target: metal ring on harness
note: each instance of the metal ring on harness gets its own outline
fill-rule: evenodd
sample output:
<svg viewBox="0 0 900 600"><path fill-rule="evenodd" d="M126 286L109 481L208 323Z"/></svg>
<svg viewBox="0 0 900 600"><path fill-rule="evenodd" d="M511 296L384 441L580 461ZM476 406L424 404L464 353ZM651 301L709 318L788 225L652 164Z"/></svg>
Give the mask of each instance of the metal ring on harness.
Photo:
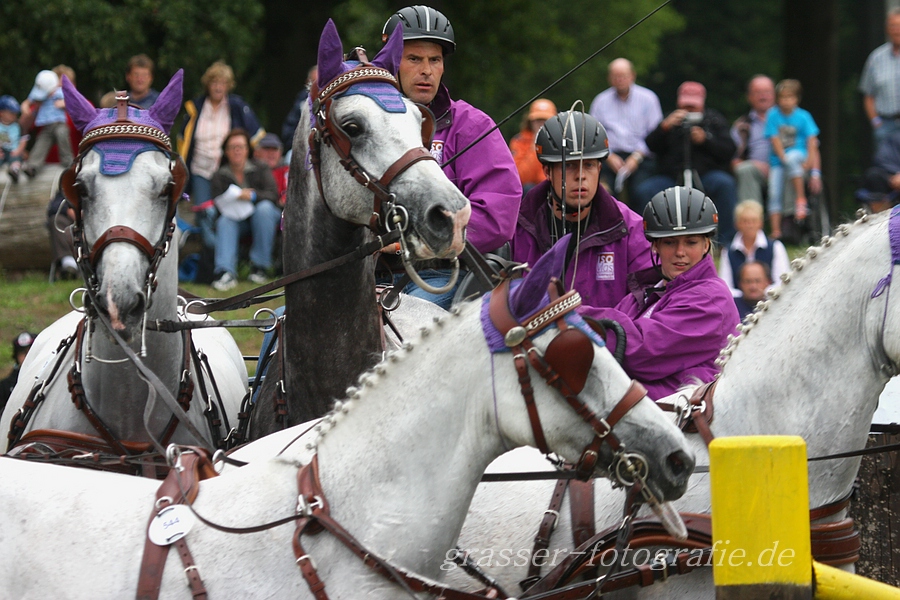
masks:
<svg viewBox="0 0 900 600"><path fill-rule="evenodd" d="M277 320L277 316L274 310L267 307L264 307L257 310L254 314L253 318L254 320L258 319L260 314L263 313L270 315L272 317L273 321L272 325L269 326L257 327L258 330L263 333L274 331L276 324Z"/></svg>
<svg viewBox="0 0 900 600"><path fill-rule="evenodd" d="M184 309L184 314L186 315L190 313L190 309L193 305L197 305L202 307L207 305L205 301L198 299L196 299L186 303ZM196 314L203 314L202 313L193 313Z"/></svg>
<svg viewBox="0 0 900 600"><path fill-rule="evenodd" d="M626 487L630 487L639 481L643 483L647 477L649 469L645 457L639 453L625 452L620 454L614 466L614 473L619 483Z"/></svg>
<svg viewBox="0 0 900 600"><path fill-rule="evenodd" d="M86 309L84 299L84 295L87 291L87 288L80 287L73 290L70 294L68 299L70 305L74 311L81 313L85 313ZM80 307L75 305L74 296L80 292L82 293L82 302Z"/></svg>

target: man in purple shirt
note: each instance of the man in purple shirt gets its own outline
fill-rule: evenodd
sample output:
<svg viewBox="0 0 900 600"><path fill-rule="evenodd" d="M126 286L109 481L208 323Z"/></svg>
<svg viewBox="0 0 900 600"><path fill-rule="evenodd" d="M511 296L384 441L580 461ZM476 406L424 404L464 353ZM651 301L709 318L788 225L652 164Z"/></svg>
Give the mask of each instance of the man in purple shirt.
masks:
<svg viewBox="0 0 900 600"><path fill-rule="evenodd" d="M455 51L455 40L452 26L442 13L432 8L418 5L403 8L390 17L383 28L382 41L385 42L398 25L402 27L404 46L398 76L402 91L410 100L427 106L435 115L436 125L431 151L447 176L471 202L472 213L467 230L467 242L483 253L495 251L511 240L514 232L522 194L522 188L514 161L500 130L495 130L462 154L462 150L496 125L489 116L464 101L451 99L448 88L442 83L445 57ZM427 269L418 271L421 278L433 287L444 287L450 280L449 264L428 264ZM438 294L430 294L410 283L403 291L429 300L448 309L456 289L450 289Z"/></svg>
<svg viewBox="0 0 900 600"><path fill-rule="evenodd" d="M609 138L610 154L606 161L606 167L601 174L608 187L618 195L623 188L627 190L631 206L637 209L633 189L655 173L655 158L645 142L645 138L662 120L660 101L654 92L635 83L636 75L632 62L624 58L617 58L610 63L608 69L610 87L597 95L591 104L590 114L605 127Z"/></svg>
<svg viewBox="0 0 900 600"><path fill-rule="evenodd" d="M551 118L543 125L536 138L536 148L547 179L530 190L523 200L512 245L513 260L533 265L563 236L572 233L562 277L566 289L576 289L582 297L584 307L613 307L628 294L627 279L629 274L651 267L650 243L644 238L642 217L611 196L599 182L602 161L608 157L607 136L602 125L594 118L579 111L565 111Z"/></svg>

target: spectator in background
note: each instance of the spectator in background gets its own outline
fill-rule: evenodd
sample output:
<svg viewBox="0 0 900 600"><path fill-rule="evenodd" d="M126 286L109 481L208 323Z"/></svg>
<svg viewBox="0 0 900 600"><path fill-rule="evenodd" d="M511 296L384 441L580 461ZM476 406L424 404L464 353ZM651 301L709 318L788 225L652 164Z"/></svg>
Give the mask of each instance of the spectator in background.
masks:
<svg viewBox="0 0 900 600"><path fill-rule="evenodd" d="M737 149L732 165L737 187L737 198L739 202L750 199L762 202L769 171L769 141L765 134L766 113L775 103L775 83L766 75L756 75L748 82L747 97L751 110L737 119L731 129L731 135Z"/></svg>
<svg viewBox="0 0 900 600"><path fill-rule="evenodd" d="M535 137L547 120L558 113L555 104L547 99L537 99L531 105L529 111L523 120L520 132L511 139L509 146L518 171L525 195L533 187L545 180L544 172L535 150Z"/></svg>
<svg viewBox="0 0 900 600"><path fill-rule="evenodd" d="M738 204L734 211L734 220L738 231L728 247L723 248L720 256L718 272L736 298L741 296L738 275L741 265L748 261L755 261L765 264L770 275L777 280L790 270L789 258L782 242L768 238L763 232L764 216L762 205L754 200L744 200Z"/></svg>
<svg viewBox="0 0 900 600"><path fill-rule="evenodd" d="M810 191L815 194L821 191L821 178L818 136L819 130L810 112L798 107L802 91L800 82L794 79L784 79L776 87L776 107L771 108L766 117L765 135L771 143L768 194L768 210L772 238L780 239L782 232L783 193L788 178L795 192L794 215L798 221L805 220L807 213L807 201L805 193L805 170L811 168Z"/></svg>
<svg viewBox="0 0 900 600"><path fill-rule="evenodd" d="M132 57L128 61L125 79L128 84L129 102L143 109L149 109L159 96L159 92L152 87L154 67L154 62L145 54L140 54Z"/></svg>
<svg viewBox="0 0 900 600"><path fill-rule="evenodd" d="M27 332L21 332L13 341L13 356L15 363L11 372L8 376L0 381L0 413L2 413L17 382L20 368L36 337L34 334Z"/></svg>
<svg viewBox="0 0 900 600"><path fill-rule="evenodd" d="M646 138L648 148L657 155L657 173L635 189L643 206L655 195L683 180L688 166L698 174L705 192L719 208L718 243L725 245L735 234L733 222L733 211L736 204L736 187L734 178L730 172L730 165L736 149L729 132L729 126L723 115L715 110L705 106L706 90L702 84L692 81L686 81L679 86L677 93L677 109L668 115Z"/></svg>
<svg viewBox="0 0 900 600"><path fill-rule="evenodd" d="M204 242L208 248L214 248L216 244L214 225L216 217L215 208L207 202L213 197L210 187L211 178L218 168L222 157L223 142L231 130L241 128L249 134L251 142L255 143L266 134L254 112L241 97L230 93L235 85L234 72L224 61L217 61L208 68L200 80L206 93L184 104L187 115L178 144L178 152L183 157L190 172L188 190L197 216L197 225L201 228Z"/></svg>
<svg viewBox="0 0 900 600"><path fill-rule="evenodd" d="M886 15L886 31L889 41L872 51L865 63L859 85L859 89L863 94L863 107L873 129L873 135L876 147L893 132L900 129L900 8L893 8Z"/></svg>
<svg viewBox="0 0 900 600"><path fill-rule="evenodd" d="M872 212L878 212L888 209L897 204L900 193L900 129L892 133L879 144L874 157L873 164L866 172L863 179L861 189L856 191L856 197L861 201L868 204Z"/></svg>
<svg viewBox="0 0 900 600"><path fill-rule="evenodd" d="M257 161L269 167L276 182L278 193L278 206L283 208L285 203L286 197L288 179L289 167L282 159L282 151L283 147L280 139L274 133L267 133L258 143L254 149L253 156Z"/></svg>
<svg viewBox="0 0 900 600"><path fill-rule="evenodd" d="M760 262L751 260L742 264L738 272L739 287L742 295L734 298L740 319L743 320L745 316L753 311L757 303L765 299L766 291L772 284L772 280L768 266Z"/></svg>
<svg viewBox="0 0 900 600"><path fill-rule="evenodd" d="M23 156L28 137L21 135L21 129L18 123L18 118L20 110L20 105L13 96L3 94L0 98L0 166L8 164L8 174L13 183L17 183Z"/></svg>
<svg viewBox="0 0 900 600"><path fill-rule="evenodd" d="M281 210L277 205L278 193L276 184L269 167L250 158L251 139L248 133L241 129L234 129L227 134L222 146L222 165L213 176L211 189L216 205L221 213L216 222L215 265L213 287L222 292L236 287L239 245L241 233L252 233L250 253L251 271L248 279L255 284L265 283L272 264L272 252L276 233L281 217Z"/></svg>
<svg viewBox="0 0 900 600"><path fill-rule="evenodd" d="M27 129L31 130L32 120L34 128L39 128L27 160L21 170L31 178L35 177L38 169L45 164L50 147L57 146L61 166L68 166L74 159L69 133L64 100L59 77L53 70L43 70L37 76L22 111L21 124L24 119L28 125Z"/></svg>
<svg viewBox="0 0 900 600"><path fill-rule="evenodd" d="M608 188L618 195L627 186L630 206L640 212L645 204L636 201L635 191L638 186L655 173L656 161L645 141L648 134L655 129L663 118L659 99L654 92L635 83L636 75L632 62L624 58L617 58L610 63L608 69L608 80L611 87L596 96L590 107L590 114L604 126L609 136L610 152L602 176Z"/></svg>
<svg viewBox="0 0 900 600"><path fill-rule="evenodd" d="M309 69L306 81L304 86L296 97L294 103L283 124L281 130L281 139L285 148L290 152L292 146L294 133L299 122L303 106L307 101L310 87L317 78L318 73L316 64Z"/></svg>
<svg viewBox="0 0 900 600"><path fill-rule="evenodd" d="M443 82L444 58L456 49L454 33L450 22L440 11L424 6L408 6L391 15L383 27L382 42L395 32L403 35L404 47L398 71L398 78L403 94L413 101L427 106L436 117L435 132L430 151L446 175L470 201L471 215L467 230L467 242L483 254L495 251L510 241L514 233L522 196L522 190L515 164L502 134L496 129L482 139L482 135L496 125L488 115L464 101L451 99L449 90ZM451 276L450 261L434 261L432 267L419 272L420 277L434 287L445 287ZM429 300L445 308L451 304L455 288L439 295L427 293L414 284L408 284L403 291ZM463 154L457 154L480 137L479 142Z"/></svg>

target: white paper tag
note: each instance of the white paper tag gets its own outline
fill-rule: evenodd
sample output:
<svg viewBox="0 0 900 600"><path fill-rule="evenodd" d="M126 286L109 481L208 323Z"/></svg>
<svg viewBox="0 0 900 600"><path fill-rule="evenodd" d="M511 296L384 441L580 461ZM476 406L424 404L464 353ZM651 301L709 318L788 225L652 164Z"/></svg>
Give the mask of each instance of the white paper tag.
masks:
<svg viewBox="0 0 900 600"><path fill-rule="evenodd" d="M150 523L148 530L148 536L151 542L159 546L169 545L182 538L190 531L195 522L195 517L187 506L180 504L166 506L159 512Z"/></svg>

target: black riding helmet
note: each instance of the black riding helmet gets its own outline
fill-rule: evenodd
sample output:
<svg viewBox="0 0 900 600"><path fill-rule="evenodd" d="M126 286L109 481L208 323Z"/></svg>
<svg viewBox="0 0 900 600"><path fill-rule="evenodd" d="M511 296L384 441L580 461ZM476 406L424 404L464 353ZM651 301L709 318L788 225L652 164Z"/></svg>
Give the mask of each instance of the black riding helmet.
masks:
<svg viewBox="0 0 900 600"><path fill-rule="evenodd" d="M22 332L16 336L12 343L14 355L26 350L31 347L36 337L35 334L28 332Z"/></svg>
<svg viewBox="0 0 900 600"><path fill-rule="evenodd" d="M563 131L566 139L564 154L566 161L584 159L605 159L609 154L608 138L605 128L592 116L579 111L565 111L557 114L546 121L536 136L535 147L538 158L542 164L562 163L563 159Z"/></svg>
<svg viewBox="0 0 900 600"><path fill-rule="evenodd" d="M453 28L446 16L436 9L420 5L404 7L392 15L384 25L382 33L382 42L386 42L388 38L398 24L402 24L404 41L413 40L419 40L432 41L441 45L445 56L454 53L456 46Z"/></svg>
<svg viewBox="0 0 900 600"><path fill-rule="evenodd" d="M644 233L646 238L651 241L662 238L675 236L698 235L713 236L717 229L718 218L717 209L712 200L702 192L696 189L676 185L656 194L643 210Z"/></svg>

